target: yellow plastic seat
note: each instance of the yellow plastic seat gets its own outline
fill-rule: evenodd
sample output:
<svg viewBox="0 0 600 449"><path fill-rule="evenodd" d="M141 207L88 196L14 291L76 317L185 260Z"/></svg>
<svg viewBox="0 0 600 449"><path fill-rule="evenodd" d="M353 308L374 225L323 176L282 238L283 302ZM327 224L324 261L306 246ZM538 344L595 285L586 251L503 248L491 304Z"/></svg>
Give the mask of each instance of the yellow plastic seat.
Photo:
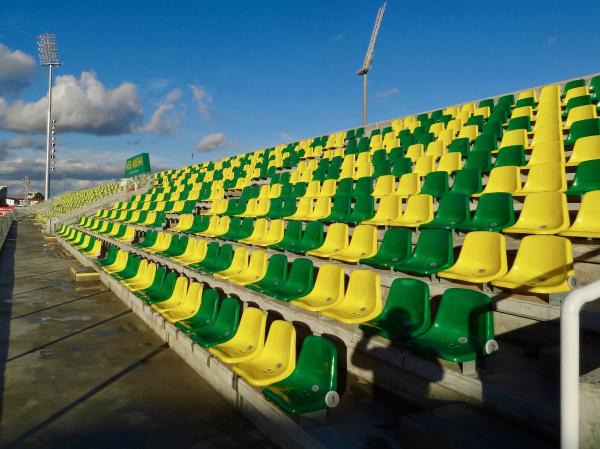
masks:
<svg viewBox="0 0 600 449"><path fill-rule="evenodd" d="M140 276L136 282L122 282L127 286L130 291L137 291L149 288L153 283L156 272L157 266L155 263L148 263L144 271L142 276Z"/></svg>
<svg viewBox="0 0 600 449"><path fill-rule="evenodd" d="M334 253L331 257L335 259L353 263L357 262L362 258L369 258L373 256L377 253L377 228L373 225L362 224L355 227L349 245L344 249Z"/></svg>
<svg viewBox="0 0 600 449"><path fill-rule="evenodd" d="M390 222L400 218L402 214L402 197L395 195L389 195L381 198L378 205L376 212L373 218L362 222L362 224L379 225L386 225Z"/></svg>
<svg viewBox="0 0 600 449"><path fill-rule="evenodd" d="M503 232L508 233L535 234L555 234L567 229L570 225L566 194L558 192L539 192L537 193L532 193L526 197L521 212L517 221L514 225L504 229Z"/></svg>
<svg viewBox="0 0 600 449"><path fill-rule="evenodd" d="M505 192L513 194L520 192L522 187L521 182L521 176L519 168L520 167L512 166L495 167L491 170L490 175L483 191L479 193L473 193L471 196L478 197L486 193L501 192Z"/></svg>
<svg viewBox="0 0 600 449"><path fill-rule="evenodd" d="M474 110L473 115L481 115L486 119L488 119L491 113L490 107L488 106L482 106L484 107L479 107Z"/></svg>
<svg viewBox="0 0 600 449"><path fill-rule="evenodd" d="M83 250L82 253L88 257L92 258L96 258L101 255L102 247L102 242L98 239L96 239L92 247L88 250Z"/></svg>
<svg viewBox="0 0 600 449"><path fill-rule="evenodd" d="M463 126L460 130L458 137L459 138L469 138L469 141L472 142L475 140L479 133L479 130L477 125L466 125L468 126Z"/></svg>
<svg viewBox="0 0 600 449"><path fill-rule="evenodd" d="M372 196L376 198L382 197L393 194L395 187L395 177L392 175L384 175L377 178L375 186L373 191Z"/></svg>
<svg viewBox="0 0 600 449"><path fill-rule="evenodd" d="M247 307L243 312L235 335L230 340L214 346L208 349L211 354L220 360L225 363L241 363L249 361L257 357L263 351L265 338L267 317L265 313L256 307Z"/></svg>
<svg viewBox="0 0 600 449"><path fill-rule="evenodd" d="M267 219L263 218L259 218L261 219L256 220L254 224L253 232L249 237L239 240L239 243L252 244L256 242L261 240L266 235L267 231Z"/></svg>
<svg viewBox="0 0 600 449"><path fill-rule="evenodd" d="M247 267L243 272L229 278L229 281L239 285L247 285L259 281L265 276L267 268L267 253L263 250L256 250L251 253Z"/></svg>
<svg viewBox="0 0 600 449"><path fill-rule="evenodd" d="M322 182L320 193L319 191L319 197L331 197L336 194L335 193L337 188L337 181L333 179L329 179Z"/></svg>
<svg viewBox="0 0 600 449"><path fill-rule="evenodd" d="M513 109L511 116L511 118L528 117L532 122L534 119L533 108L530 106L524 106Z"/></svg>
<svg viewBox="0 0 600 449"><path fill-rule="evenodd" d="M283 239L284 233L284 220L280 219L276 219L271 221L267 232L262 239L259 240L253 243L259 246L268 246L273 244L278 243Z"/></svg>
<svg viewBox="0 0 600 449"><path fill-rule="evenodd" d="M495 286L508 289L521 290L533 293L555 293L569 291L574 283L573 259L570 241L564 237L541 235L531 235L523 238L520 245L514 262L508 273L504 276L491 282Z"/></svg>
<svg viewBox="0 0 600 449"><path fill-rule="evenodd" d="M378 316L382 310L382 304L380 280L378 275L369 270L354 270L350 275L347 289L343 299L336 304L321 311L323 315L341 322L351 324L366 322Z"/></svg>
<svg viewBox="0 0 600 449"><path fill-rule="evenodd" d="M535 101L537 101L537 96L535 90L531 89L528 90L524 91L523 91L519 93L517 97L517 101L523 99L530 98L534 98Z"/></svg>
<svg viewBox="0 0 600 449"><path fill-rule="evenodd" d="M198 282L191 282L183 300L179 305L162 313L162 316L167 320L172 323L190 318L197 314L201 305L203 289L203 284Z"/></svg>
<svg viewBox="0 0 600 449"><path fill-rule="evenodd" d="M569 89L566 93L565 97L563 100L563 104L566 105L571 98L574 98L580 96L589 95L589 90L588 86L581 86L575 88Z"/></svg>
<svg viewBox="0 0 600 449"><path fill-rule="evenodd" d="M152 246L144 248L146 252L154 253L164 251L168 249L171 243L172 238L173 234L166 233L162 232L159 232L156 242Z"/></svg>
<svg viewBox="0 0 600 449"><path fill-rule="evenodd" d="M161 313L174 309L180 305L184 300L187 293L188 287L188 278L184 276L179 276L176 281L173 291L171 295L167 300L157 303L150 305L154 310Z"/></svg>
<svg viewBox="0 0 600 449"><path fill-rule="evenodd" d="M111 264L103 267L104 270L109 273L116 273L121 271L125 269L128 259L129 255L130 254L123 250L119 250L116 257L115 261Z"/></svg>
<svg viewBox="0 0 600 449"><path fill-rule="evenodd" d="M405 210L401 217L391 221L387 224L390 226L417 227L432 221L434 217L433 202L433 196L426 194L417 194L409 197L406 206Z"/></svg>
<svg viewBox="0 0 600 449"><path fill-rule="evenodd" d="M568 114L564 127L565 129L569 129L574 122L587 119L597 118L597 110L595 105L583 105L571 109Z"/></svg>
<svg viewBox="0 0 600 449"><path fill-rule="evenodd" d="M76 248L80 248L87 247L89 244L91 237L90 235L86 234L85 236L84 234L83 240L78 244L77 244L72 245Z"/></svg>
<svg viewBox="0 0 600 449"><path fill-rule="evenodd" d="M238 246L234 251L232 261L229 267L224 270L217 272L213 273L213 277L214 276L221 279L227 279L231 277L239 275L247 269L248 265L248 252L247 248L242 246Z"/></svg>
<svg viewBox="0 0 600 449"><path fill-rule="evenodd" d="M295 369L296 353L296 331L292 324L282 320L276 320L271 325L266 341L262 350L258 356L248 361L234 365L234 372L243 378L252 385L257 386L266 386L284 379L290 375Z"/></svg>
<svg viewBox="0 0 600 449"><path fill-rule="evenodd" d="M434 170L434 158L431 156L421 156L415 163L412 171L420 176L425 176Z"/></svg>
<svg viewBox="0 0 600 449"><path fill-rule="evenodd" d="M523 129L515 129L504 133L500 144L499 149L504 147L518 145L523 145L526 149L529 145L529 140L527 134L527 130ZM495 153L499 150L494 150Z"/></svg>
<svg viewBox="0 0 600 449"><path fill-rule="evenodd" d="M197 235L208 236L213 236L218 235L222 217L220 216L214 215L212 216L211 216L209 220L209 224L205 230L203 231L197 232Z"/></svg>
<svg viewBox="0 0 600 449"><path fill-rule="evenodd" d="M211 229L210 225L205 231L200 234L207 237L214 237L224 235L229 229L231 221L230 217L226 215L219 216L215 227Z"/></svg>
<svg viewBox="0 0 600 449"><path fill-rule="evenodd" d="M515 192L514 195L526 195L537 192L565 192L567 188L566 175L565 176L564 166L560 163L556 162L554 163L539 164L530 168L528 174L526 181L522 188L519 192Z"/></svg>
<svg viewBox="0 0 600 449"><path fill-rule="evenodd" d="M343 223L333 223L328 228L326 236L322 245L318 248L307 252L308 255L310 255L327 258L335 253L343 250L348 247L349 244L348 225Z"/></svg>
<svg viewBox="0 0 600 449"><path fill-rule="evenodd" d="M292 305L311 311L319 311L338 304L344 298L344 270L342 266L338 264L323 264L319 269L313 288L309 294L301 298L291 301Z"/></svg>
<svg viewBox="0 0 600 449"><path fill-rule="evenodd" d="M206 240L194 239L188 239L188 245L185 252L180 256L172 257L172 261L173 260L184 265L189 265L197 263L203 261L206 255L208 245Z"/></svg>
<svg viewBox="0 0 600 449"><path fill-rule="evenodd" d="M425 154L426 156L430 156L435 159L439 159L444 154L445 150L444 141L437 140L428 144ZM437 123L434 125L440 125L444 125L441 123Z"/></svg>
<svg viewBox="0 0 600 449"><path fill-rule="evenodd" d="M418 159L424 155L424 148L422 144L414 144L409 146L406 152L405 157L411 159L411 160L414 164Z"/></svg>
<svg viewBox="0 0 600 449"><path fill-rule="evenodd" d="M402 198L405 198L416 194L420 192L420 179L418 174L414 173L406 173L401 176L398 183L398 187L394 194Z"/></svg>
<svg viewBox="0 0 600 449"><path fill-rule="evenodd" d="M590 136L582 137L576 140L571 156L566 164L569 166L574 166L578 165L582 162L595 159L600 159L600 135L594 135Z"/></svg>
<svg viewBox="0 0 600 449"><path fill-rule="evenodd" d="M275 184L270 187L268 198L271 199L279 198L281 196L282 190L282 184Z"/></svg>
<svg viewBox="0 0 600 449"><path fill-rule="evenodd" d="M286 218L292 220L301 220L311 213L312 209L312 202L313 202L312 198L306 197L301 197L298 201L297 207L295 213Z"/></svg>
<svg viewBox="0 0 600 449"><path fill-rule="evenodd" d="M348 155L344 157L340 170L340 174L339 179L347 178L354 178L355 156L353 155Z"/></svg>
<svg viewBox="0 0 600 449"><path fill-rule="evenodd" d="M436 171L445 171L450 174L462 168L462 161L460 152L454 152L450 153L447 153L442 156L439 161Z"/></svg>
<svg viewBox="0 0 600 449"><path fill-rule="evenodd" d="M561 141L557 140L545 141L532 145L532 150L527 165L529 168L536 165L554 162L565 163L565 159L564 150L562 146Z"/></svg>
<svg viewBox="0 0 600 449"><path fill-rule="evenodd" d="M310 198L315 198L319 196L320 188L320 182L315 180L313 180L308 183L306 191L303 197Z"/></svg>
<svg viewBox="0 0 600 449"><path fill-rule="evenodd" d="M173 227L169 229L175 232L180 232L188 230L191 226L192 226L194 217L193 214L182 214L184 215L180 215L178 223Z"/></svg>
<svg viewBox="0 0 600 449"><path fill-rule="evenodd" d="M567 229L561 232L560 235L566 236L586 238L600 238L600 191L591 191L584 194L576 217L571 226Z"/></svg>
<svg viewBox="0 0 600 449"><path fill-rule="evenodd" d="M133 227L127 226L126 232L125 232L123 236L119 237L115 237L116 239L121 241L124 242L131 242L134 240L135 236L136 229Z"/></svg>
<svg viewBox="0 0 600 449"><path fill-rule="evenodd" d="M364 177L368 177L372 176L373 172L373 167L371 161L368 159L369 153L366 152L359 154L355 167L355 170L352 178L356 180ZM361 156L365 156L364 158Z"/></svg>
<svg viewBox="0 0 600 449"><path fill-rule="evenodd" d="M482 231L474 231L466 234L458 258L453 266L445 270L439 272L438 276L449 279L454 279L466 282L475 283L487 283L504 275L508 272L507 262L505 237L501 234L496 232Z"/></svg>
<svg viewBox="0 0 600 449"><path fill-rule="evenodd" d="M331 214L332 206L332 202L331 197L319 197L314 200L312 208L310 212L304 219L307 220L318 220L323 219L327 217Z"/></svg>
<svg viewBox="0 0 600 449"><path fill-rule="evenodd" d="M376 134L371 137L370 142L370 150L375 151L379 150L383 148L383 144L381 134Z"/></svg>

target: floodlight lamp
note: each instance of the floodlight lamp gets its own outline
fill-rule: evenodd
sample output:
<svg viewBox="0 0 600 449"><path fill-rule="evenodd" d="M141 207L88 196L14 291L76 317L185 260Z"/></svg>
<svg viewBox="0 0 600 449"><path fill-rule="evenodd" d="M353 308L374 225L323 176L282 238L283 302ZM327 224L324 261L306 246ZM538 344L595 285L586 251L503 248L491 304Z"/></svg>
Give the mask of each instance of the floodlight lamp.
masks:
<svg viewBox="0 0 600 449"><path fill-rule="evenodd" d="M53 33L44 33L39 36L38 41L38 50L40 62L40 66L57 66L61 65L57 49L56 38Z"/></svg>

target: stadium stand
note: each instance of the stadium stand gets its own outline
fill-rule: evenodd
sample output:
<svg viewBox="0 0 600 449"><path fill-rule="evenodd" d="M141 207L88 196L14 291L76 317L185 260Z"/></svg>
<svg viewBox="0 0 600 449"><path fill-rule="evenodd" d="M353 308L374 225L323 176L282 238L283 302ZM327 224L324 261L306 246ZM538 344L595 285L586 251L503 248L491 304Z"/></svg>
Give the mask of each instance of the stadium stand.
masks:
<svg viewBox="0 0 600 449"><path fill-rule="evenodd" d="M599 76L589 82L550 86L397 119L379 128L358 128L158 173L148 191L56 230L62 240L86 256L139 299L254 387L261 388L264 396L289 414L313 413L337 405L340 364L335 342L321 332L300 338L291 319L284 317L270 322L261 307L280 304L283 310L298 310L311 329L327 324L333 335L344 335L344 328L383 338L385 345L402 343L418 359L433 360L456 375L471 377L494 354L503 350L496 341L495 310L522 304L525 308L555 305L577 284L587 241L600 235L598 208L600 189L600 121L597 117ZM355 352L356 341L343 340ZM85 201L83 193L68 204Z"/></svg>

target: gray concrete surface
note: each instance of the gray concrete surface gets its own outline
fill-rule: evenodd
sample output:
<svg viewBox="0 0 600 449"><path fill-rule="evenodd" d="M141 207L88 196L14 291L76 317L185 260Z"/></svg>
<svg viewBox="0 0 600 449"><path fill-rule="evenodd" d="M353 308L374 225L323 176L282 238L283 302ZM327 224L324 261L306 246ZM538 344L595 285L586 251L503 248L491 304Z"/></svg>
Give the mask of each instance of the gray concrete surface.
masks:
<svg viewBox="0 0 600 449"><path fill-rule="evenodd" d="M20 222L13 225L0 256L0 447L41 448L271 448L270 443L152 332L118 299L99 282L75 284L71 279L70 266L78 264L55 243L45 243L37 228L32 223Z"/></svg>

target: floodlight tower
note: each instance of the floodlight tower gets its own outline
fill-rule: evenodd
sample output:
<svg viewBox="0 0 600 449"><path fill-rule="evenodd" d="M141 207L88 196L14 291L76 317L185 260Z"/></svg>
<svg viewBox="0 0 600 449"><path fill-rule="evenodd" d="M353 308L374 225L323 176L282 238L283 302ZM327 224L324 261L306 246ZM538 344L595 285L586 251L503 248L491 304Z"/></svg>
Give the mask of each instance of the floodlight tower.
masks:
<svg viewBox="0 0 600 449"><path fill-rule="evenodd" d="M383 17L386 9L387 1L385 1L378 11L368 48L365 57L362 67L356 74L363 77L363 126L366 126L367 120L367 74L372 66L376 41Z"/></svg>
<svg viewBox="0 0 600 449"><path fill-rule="evenodd" d="M53 139L54 133L53 129L51 139L52 115L52 77L53 67L57 67L62 65L58 55L55 35L51 33L44 33L39 36L38 41L38 49L40 61L40 66L48 66L48 97L47 120L47 133L45 183L44 199L47 201L50 195L50 170L54 171L54 143Z"/></svg>

